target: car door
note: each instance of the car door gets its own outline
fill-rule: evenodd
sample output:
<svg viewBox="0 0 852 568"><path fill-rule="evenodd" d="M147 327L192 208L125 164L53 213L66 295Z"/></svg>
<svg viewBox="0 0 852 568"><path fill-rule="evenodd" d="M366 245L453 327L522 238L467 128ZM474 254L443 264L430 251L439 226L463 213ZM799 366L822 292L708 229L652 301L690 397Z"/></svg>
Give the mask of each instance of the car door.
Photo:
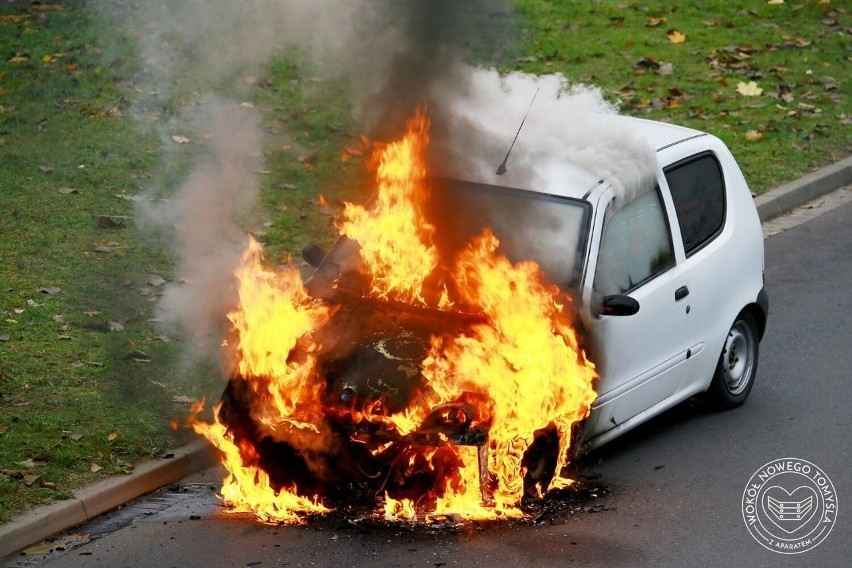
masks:
<svg viewBox="0 0 852 568"><path fill-rule="evenodd" d="M722 236L727 215L727 203L722 169L715 154L705 150L690 154L664 168L664 184L672 199L680 235L678 246L682 246L684 253L681 269L689 278L689 318L690 358L687 364L682 384L684 389L693 391L709 382L719 355L718 350L731 323L731 318L742 306L735 303L731 306L730 282L737 279L740 253L738 245L725 250ZM706 346L713 347L705 351Z"/></svg>
<svg viewBox="0 0 852 568"><path fill-rule="evenodd" d="M599 305L604 296L627 295L639 302L639 311L631 316L597 315L591 310L585 323L590 333L590 352L599 370L600 378L597 384L598 398L593 406L592 418L583 436L588 439L620 424L674 394L680 384L688 349L687 318L683 295L689 283L676 262L669 216L671 207L658 187L617 209L612 201L607 204L599 236L594 242L587 279L584 285L585 305Z"/></svg>

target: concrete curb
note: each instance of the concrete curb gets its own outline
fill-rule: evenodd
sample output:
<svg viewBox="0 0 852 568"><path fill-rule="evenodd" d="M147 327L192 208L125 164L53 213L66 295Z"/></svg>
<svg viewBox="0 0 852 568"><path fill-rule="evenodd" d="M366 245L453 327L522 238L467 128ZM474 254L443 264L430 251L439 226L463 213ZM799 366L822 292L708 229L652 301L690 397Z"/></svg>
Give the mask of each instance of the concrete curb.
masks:
<svg viewBox="0 0 852 568"><path fill-rule="evenodd" d="M757 197L755 201L761 221L763 222L788 212L810 201L846 185L852 184L852 155L843 160L810 173L797 180L790 182Z"/></svg>
<svg viewBox="0 0 852 568"><path fill-rule="evenodd" d="M179 480L193 473L203 470L217 462L217 453L214 447L206 441L199 440L170 452L166 457L147 461L136 465L132 473L107 479L77 491L73 498L32 510L10 523L0 526L0 559L62 531L91 520L142 495Z"/></svg>
<svg viewBox="0 0 852 568"><path fill-rule="evenodd" d="M91 520L101 514L154 490L209 467L218 461L216 450L207 441L197 441L176 450L167 458L152 460L137 465L132 474L107 479L77 492L74 498L32 510L9 524L0 526L0 559L62 531ZM785 184L754 199L762 222L790 211L807 202L846 185L852 184L852 155L839 162L806 175L801 179Z"/></svg>

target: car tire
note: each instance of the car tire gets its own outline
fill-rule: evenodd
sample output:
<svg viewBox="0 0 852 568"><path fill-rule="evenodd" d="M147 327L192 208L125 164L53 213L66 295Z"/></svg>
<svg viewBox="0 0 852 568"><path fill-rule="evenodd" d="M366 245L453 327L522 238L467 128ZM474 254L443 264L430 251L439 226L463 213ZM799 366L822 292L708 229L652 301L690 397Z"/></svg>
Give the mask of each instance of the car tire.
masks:
<svg viewBox="0 0 852 568"><path fill-rule="evenodd" d="M704 400L712 410L725 410L737 407L743 404L750 393L758 367L759 347L759 334L755 318L748 312L742 312L737 317L727 335L710 385L704 396Z"/></svg>

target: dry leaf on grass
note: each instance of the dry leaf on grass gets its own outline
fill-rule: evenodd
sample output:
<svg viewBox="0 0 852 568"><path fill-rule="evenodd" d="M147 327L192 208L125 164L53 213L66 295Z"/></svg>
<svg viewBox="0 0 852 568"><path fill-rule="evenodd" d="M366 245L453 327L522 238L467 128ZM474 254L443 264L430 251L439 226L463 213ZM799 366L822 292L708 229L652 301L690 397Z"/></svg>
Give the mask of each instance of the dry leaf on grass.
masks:
<svg viewBox="0 0 852 568"><path fill-rule="evenodd" d="M111 442L117 439L119 435L118 432L114 431L107 436L107 440L110 442Z"/></svg>
<svg viewBox="0 0 852 568"><path fill-rule="evenodd" d="M25 474L22 479L23 483L28 487L32 486L35 482L39 480L40 476L39 475L31 474Z"/></svg>
<svg viewBox="0 0 852 568"><path fill-rule="evenodd" d="M101 466L93 462L92 462L90 466L90 472L92 473L96 473L103 469Z"/></svg>
<svg viewBox="0 0 852 568"><path fill-rule="evenodd" d="M749 81L748 83L742 82L737 83L737 90L741 95L746 96L760 96L764 91L753 81Z"/></svg>
<svg viewBox="0 0 852 568"><path fill-rule="evenodd" d="M113 253L119 248L120 244L115 242L107 242L109 243L97 244L92 244L92 250L96 252L103 253Z"/></svg>
<svg viewBox="0 0 852 568"><path fill-rule="evenodd" d="M193 398L188 397L184 395L177 395L172 398L173 403L189 404L193 404L197 402L197 400Z"/></svg>
<svg viewBox="0 0 852 568"><path fill-rule="evenodd" d="M62 290L58 287L41 287L36 290L40 293L51 295L59 294Z"/></svg>
<svg viewBox="0 0 852 568"><path fill-rule="evenodd" d="M79 190L72 188L65 187L58 189L58 193L65 195L70 194L80 193Z"/></svg>
<svg viewBox="0 0 852 568"><path fill-rule="evenodd" d="M760 131L756 130L748 130L745 134L745 139L749 141L757 141L762 139L763 135Z"/></svg>
<svg viewBox="0 0 852 568"><path fill-rule="evenodd" d="M676 43L674 44L684 43L686 39L685 34L675 29L669 29L666 34L668 39L670 43Z"/></svg>
<svg viewBox="0 0 852 568"><path fill-rule="evenodd" d="M78 441L84 437L86 435L83 433L78 432L70 435L70 439L73 441Z"/></svg>
<svg viewBox="0 0 852 568"><path fill-rule="evenodd" d="M185 144L190 142L190 140L188 137L180 135L174 135L171 137L174 142L180 144Z"/></svg>

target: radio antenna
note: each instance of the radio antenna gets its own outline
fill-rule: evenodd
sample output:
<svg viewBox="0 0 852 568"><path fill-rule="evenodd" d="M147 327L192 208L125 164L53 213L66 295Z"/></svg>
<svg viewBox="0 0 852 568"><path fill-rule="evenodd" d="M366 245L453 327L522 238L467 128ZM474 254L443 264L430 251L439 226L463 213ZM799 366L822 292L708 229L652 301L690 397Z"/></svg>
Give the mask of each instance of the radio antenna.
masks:
<svg viewBox="0 0 852 568"><path fill-rule="evenodd" d="M529 113L541 87L537 87L536 91L517 131L504 159L497 169L496 175L500 176L506 173L507 169L506 167L507 161L520 132Z"/></svg>

